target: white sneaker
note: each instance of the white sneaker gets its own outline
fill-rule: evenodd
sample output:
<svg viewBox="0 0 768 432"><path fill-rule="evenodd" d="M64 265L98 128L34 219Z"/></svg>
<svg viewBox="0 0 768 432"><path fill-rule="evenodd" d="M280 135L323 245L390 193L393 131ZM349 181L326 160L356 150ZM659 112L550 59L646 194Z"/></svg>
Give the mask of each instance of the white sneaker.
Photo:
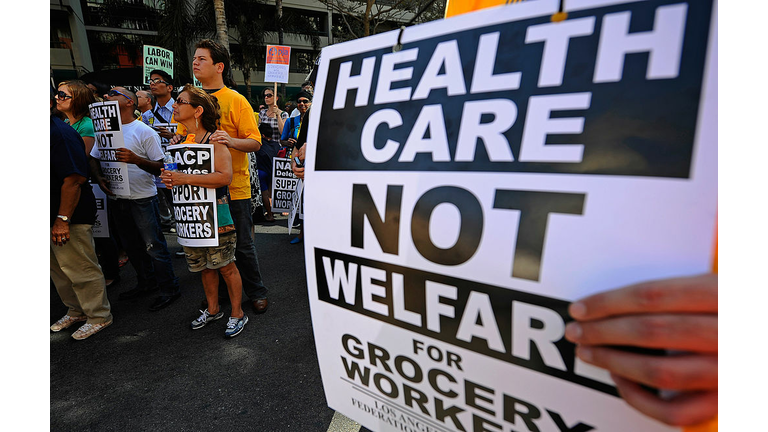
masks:
<svg viewBox="0 0 768 432"><path fill-rule="evenodd" d="M192 330L197 329L204 327L208 322L217 320L223 318L224 314L220 307L220 311L217 314L213 315L208 312L208 309L201 311L202 315L191 323Z"/></svg>
<svg viewBox="0 0 768 432"><path fill-rule="evenodd" d="M82 326L76 331L75 331L71 337L77 340L82 340L87 338L100 331L106 327L112 324L113 321L97 324L93 324L87 323Z"/></svg>
<svg viewBox="0 0 768 432"><path fill-rule="evenodd" d="M73 317L67 314L55 323L50 327L51 331L56 332L60 331L69 327L78 322L87 321L87 316Z"/></svg>

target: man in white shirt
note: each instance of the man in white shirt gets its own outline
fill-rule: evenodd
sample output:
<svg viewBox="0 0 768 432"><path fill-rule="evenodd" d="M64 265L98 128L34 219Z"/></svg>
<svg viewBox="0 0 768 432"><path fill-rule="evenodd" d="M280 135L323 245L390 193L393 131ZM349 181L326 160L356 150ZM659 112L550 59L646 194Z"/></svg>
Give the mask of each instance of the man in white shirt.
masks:
<svg viewBox="0 0 768 432"><path fill-rule="evenodd" d="M169 305L180 297L180 289L177 278L174 273L166 242L160 227L160 222L156 187L154 181L154 175L159 175L163 164L163 155L158 134L152 129L140 121L136 121L132 113L138 102L135 94L122 87L116 87L108 92L107 100L119 102L122 134L125 148L116 148L115 153L116 161L126 163L129 188L128 196L116 197L102 173L99 161L101 155L98 145L93 148L90 159L92 175L102 189L112 199L108 207L111 220L110 226L114 227L137 275L138 286L120 295L119 300L136 298L160 288L160 295L150 307L150 311L157 311Z"/></svg>

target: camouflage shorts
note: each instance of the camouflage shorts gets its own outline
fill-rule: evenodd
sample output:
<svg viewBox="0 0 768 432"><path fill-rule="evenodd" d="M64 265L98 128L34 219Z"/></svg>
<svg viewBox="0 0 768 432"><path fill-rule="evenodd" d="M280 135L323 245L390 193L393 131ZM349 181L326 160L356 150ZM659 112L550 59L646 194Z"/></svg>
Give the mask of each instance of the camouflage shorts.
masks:
<svg viewBox="0 0 768 432"><path fill-rule="evenodd" d="M235 261L236 239L237 241L236 231L231 232L219 235L219 246L215 247L183 247L190 272L199 272L205 269L219 269Z"/></svg>

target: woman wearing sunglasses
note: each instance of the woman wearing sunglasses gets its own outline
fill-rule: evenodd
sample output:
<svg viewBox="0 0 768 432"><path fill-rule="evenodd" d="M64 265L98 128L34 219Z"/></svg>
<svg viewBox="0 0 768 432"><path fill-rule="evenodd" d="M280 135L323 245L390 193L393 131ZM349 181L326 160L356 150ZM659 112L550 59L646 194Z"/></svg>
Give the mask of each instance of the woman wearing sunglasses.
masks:
<svg viewBox="0 0 768 432"><path fill-rule="evenodd" d="M225 337L233 337L239 334L248 320L241 307L242 297L242 280L234 261L237 237L233 220L230 212L228 188L233 176L231 155L226 145L217 142L213 143L214 172L206 174L192 174L176 171L162 171L161 178L167 187L190 185L216 189L219 244L215 247L183 247L189 270L193 272L200 272L208 306L201 316L191 323L192 329L200 329L210 322L222 318L224 314L219 304L218 287L219 283L218 272L222 275L226 283L232 307L231 315L226 326ZM173 105L173 117L175 121L184 125L188 134L184 139L183 143L211 144L210 137L218 128L220 116L220 109L217 99L204 91L187 83Z"/></svg>
<svg viewBox="0 0 768 432"><path fill-rule="evenodd" d="M288 119L288 113L279 109L278 102L279 96L276 96L272 88L267 86L262 92L262 96L268 108L259 111L259 122L269 124L273 131L272 136L268 138L279 142L286 119Z"/></svg>
<svg viewBox="0 0 768 432"><path fill-rule="evenodd" d="M77 131L83 139L85 146L86 154L89 154L95 142L95 135L92 121L89 115L89 105L96 102L93 92L87 87L85 83L79 80L69 80L59 84L56 96L58 110L66 115L67 119L65 121Z"/></svg>

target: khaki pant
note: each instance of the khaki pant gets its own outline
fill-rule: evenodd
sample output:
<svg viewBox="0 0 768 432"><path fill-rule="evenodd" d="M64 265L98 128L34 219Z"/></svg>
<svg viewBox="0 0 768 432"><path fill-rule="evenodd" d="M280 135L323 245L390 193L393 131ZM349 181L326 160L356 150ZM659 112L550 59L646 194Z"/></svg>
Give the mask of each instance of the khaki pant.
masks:
<svg viewBox="0 0 768 432"><path fill-rule="evenodd" d="M63 246L56 246L51 239L50 274L62 302L69 308L68 315L75 317L87 316L87 323L96 324L112 321L111 308L107 297L104 277L96 255L91 225L83 224L70 225L70 240Z"/></svg>

